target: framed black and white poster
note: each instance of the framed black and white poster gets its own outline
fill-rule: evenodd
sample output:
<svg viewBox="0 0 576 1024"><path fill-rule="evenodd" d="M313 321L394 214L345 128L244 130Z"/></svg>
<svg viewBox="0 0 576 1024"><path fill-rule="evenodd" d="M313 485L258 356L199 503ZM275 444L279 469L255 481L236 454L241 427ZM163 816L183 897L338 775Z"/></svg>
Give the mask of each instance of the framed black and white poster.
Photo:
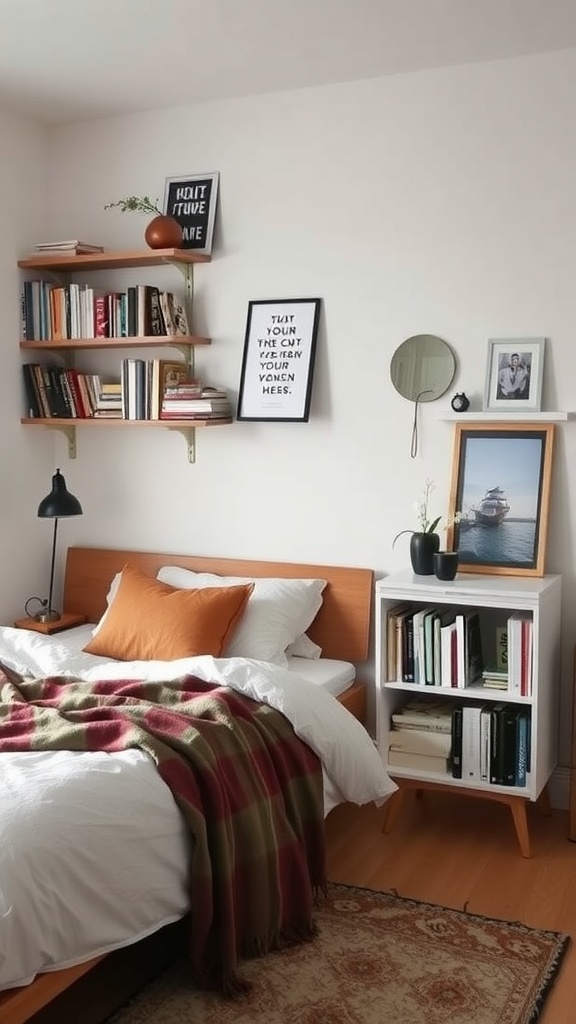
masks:
<svg viewBox="0 0 576 1024"><path fill-rule="evenodd" d="M312 389L315 354L321 299L304 299L256 300L249 302L238 402L237 420L251 420L308 421Z"/></svg>
<svg viewBox="0 0 576 1024"><path fill-rule="evenodd" d="M213 234L217 203L219 174L216 172L198 175L189 175L166 179L164 207L165 214L173 217L183 228L183 239L182 248L195 250L206 255L211 255Z"/></svg>
<svg viewBox="0 0 576 1024"><path fill-rule="evenodd" d="M523 339L490 339L488 343L488 355L484 396L484 409L490 411L540 411L542 391L545 348L545 338L525 338Z"/></svg>

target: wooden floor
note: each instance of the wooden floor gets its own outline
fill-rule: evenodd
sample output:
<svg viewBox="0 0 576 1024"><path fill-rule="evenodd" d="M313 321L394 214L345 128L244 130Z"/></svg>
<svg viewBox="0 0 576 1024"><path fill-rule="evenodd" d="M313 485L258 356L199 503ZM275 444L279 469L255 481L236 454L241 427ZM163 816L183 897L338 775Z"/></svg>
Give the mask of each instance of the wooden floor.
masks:
<svg viewBox="0 0 576 1024"><path fill-rule="evenodd" d="M383 809L341 804L327 818L329 880L384 890L394 889L400 895L488 916L521 922L527 925L562 932L572 936L573 940L538 1024L576 1024L576 843L569 842L567 813L554 810L549 818L530 805L529 814L532 858L521 857L509 810L500 804L426 792L420 799L410 794L394 830L385 836L381 831Z"/></svg>

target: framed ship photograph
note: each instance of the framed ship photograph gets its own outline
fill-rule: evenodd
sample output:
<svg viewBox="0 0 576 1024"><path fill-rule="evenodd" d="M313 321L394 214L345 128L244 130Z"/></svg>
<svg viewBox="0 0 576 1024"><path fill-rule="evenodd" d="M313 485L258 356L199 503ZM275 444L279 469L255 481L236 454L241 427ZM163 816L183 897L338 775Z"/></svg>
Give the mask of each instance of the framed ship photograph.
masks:
<svg viewBox="0 0 576 1024"><path fill-rule="evenodd" d="M554 433L554 424L543 424L534 429L529 423L505 427L499 423L480 426L455 425L455 433L448 523L458 511L461 519L447 530L447 547L459 553L458 571L493 574L544 576Z"/></svg>
<svg viewBox="0 0 576 1024"><path fill-rule="evenodd" d="M490 339L488 343L488 353L483 407L485 411L517 412L522 411L540 411L541 407L545 345L545 338L526 338L522 339Z"/></svg>

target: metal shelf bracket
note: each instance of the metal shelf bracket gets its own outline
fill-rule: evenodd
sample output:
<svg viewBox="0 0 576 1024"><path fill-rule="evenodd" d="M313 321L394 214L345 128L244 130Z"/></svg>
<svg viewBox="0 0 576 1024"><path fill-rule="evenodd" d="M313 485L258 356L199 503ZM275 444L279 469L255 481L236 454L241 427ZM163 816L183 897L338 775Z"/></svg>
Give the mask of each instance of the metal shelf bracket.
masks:
<svg viewBox="0 0 576 1024"><path fill-rule="evenodd" d="M76 432L76 428L73 426L66 426L59 424L47 425L49 430L50 429L59 431L66 436L68 443L68 455L69 459L75 459L77 455Z"/></svg>
<svg viewBox="0 0 576 1024"><path fill-rule="evenodd" d="M182 434L186 442L188 451L188 460L190 464L195 464L196 459L195 440L195 427L169 427L168 429L177 431L178 433Z"/></svg>

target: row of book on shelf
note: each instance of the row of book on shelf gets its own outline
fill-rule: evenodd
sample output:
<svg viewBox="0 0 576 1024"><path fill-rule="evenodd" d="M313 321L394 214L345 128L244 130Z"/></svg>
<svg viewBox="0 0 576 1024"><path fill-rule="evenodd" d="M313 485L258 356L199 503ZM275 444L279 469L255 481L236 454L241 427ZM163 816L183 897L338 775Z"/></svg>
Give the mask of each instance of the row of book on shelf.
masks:
<svg viewBox="0 0 576 1024"><path fill-rule="evenodd" d="M392 774L394 767L402 767L416 772L446 775L474 783L500 785L511 787L527 787L530 768L531 709L508 703L468 703L447 698L441 701L418 699L411 700L393 713L389 739L388 761Z"/></svg>
<svg viewBox="0 0 576 1024"><path fill-rule="evenodd" d="M23 368L27 413L31 418L53 418L76 419L92 418L121 419L207 419L228 418L231 414L230 402L226 389L204 385L199 378L191 378L185 362L157 359L147 360L131 359L121 360L121 375L119 379L109 379L98 374L84 373L77 370L36 363L23 363Z"/></svg>
<svg viewBox="0 0 576 1024"><path fill-rule="evenodd" d="M502 690L514 695L529 697L532 693L533 655L533 621L530 613L514 612L508 616L504 627L499 629L494 644L499 656L497 663L490 664L484 659L480 610L429 606L415 610L413 605L400 604L390 609L387 616L387 680L391 681L452 688L464 688L474 686Z"/></svg>
<svg viewBox="0 0 576 1024"><path fill-rule="evenodd" d="M85 284L72 283L62 286L43 280L29 280L24 282L22 293L22 333L25 340L46 341L79 340L83 339L190 335L190 328L184 303L173 292L161 290L155 286L142 284L129 287L122 292L106 292Z"/></svg>

